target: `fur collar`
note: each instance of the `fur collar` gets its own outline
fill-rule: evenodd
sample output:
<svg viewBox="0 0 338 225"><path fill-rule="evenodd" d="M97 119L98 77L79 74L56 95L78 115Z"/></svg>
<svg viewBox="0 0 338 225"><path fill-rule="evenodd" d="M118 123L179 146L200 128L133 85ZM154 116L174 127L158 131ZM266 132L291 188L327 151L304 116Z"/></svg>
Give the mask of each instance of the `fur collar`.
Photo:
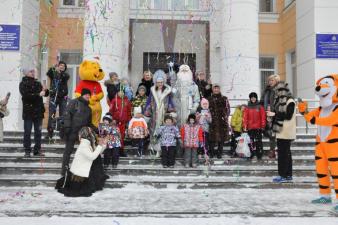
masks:
<svg viewBox="0 0 338 225"><path fill-rule="evenodd" d="M164 87L165 87L162 93L161 92L161 96L157 96L156 86L155 85L151 87L151 92L156 103L158 106L163 100L163 99L171 93L172 89L169 85L165 84L164 83Z"/></svg>

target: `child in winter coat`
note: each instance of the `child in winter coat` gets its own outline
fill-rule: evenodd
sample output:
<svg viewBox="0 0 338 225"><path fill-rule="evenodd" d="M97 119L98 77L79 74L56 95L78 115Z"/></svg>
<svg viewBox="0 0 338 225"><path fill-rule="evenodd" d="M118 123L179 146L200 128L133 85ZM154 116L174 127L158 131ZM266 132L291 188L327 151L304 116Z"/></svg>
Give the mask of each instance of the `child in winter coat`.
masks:
<svg viewBox="0 0 338 225"><path fill-rule="evenodd" d="M184 160L185 166L186 168L190 166L190 165L194 168L198 167L197 166L197 148L202 147L204 142L203 137L203 130L201 126L196 123L196 118L194 114L190 114L187 121L187 124L184 124L181 128L181 139L182 137L183 146L185 149L184 156Z"/></svg>
<svg viewBox="0 0 338 225"><path fill-rule="evenodd" d="M141 158L142 157L144 152L144 141L146 137L149 133L147 124L143 116L141 107L135 107L134 110L134 117L130 120L128 128L128 133L129 137L133 140L133 144L138 147L138 154Z"/></svg>
<svg viewBox="0 0 338 225"><path fill-rule="evenodd" d="M107 170L111 162L112 168L116 168L118 164L119 160L119 154L121 146L121 136L119 128L116 126L116 122L112 117L110 113L107 113L103 118L103 124L101 127L99 124L99 132L100 136L108 136L108 142L106 148L104 152L104 168Z"/></svg>
<svg viewBox="0 0 338 225"><path fill-rule="evenodd" d="M179 130L177 126L172 122L174 122L172 117L168 115L166 115L164 119L164 125L161 126L156 130L155 135L158 138L160 138L160 142L162 153L162 164L163 168L167 168L168 167L173 168L175 163L176 143L177 143L176 139L180 138Z"/></svg>
<svg viewBox="0 0 338 225"><path fill-rule="evenodd" d="M124 151L123 152L124 144L125 132L126 126L130 120L131 118L131 104L127 97L125 96L123 91L121 89L116 96L115 96L110 105L110 113L111 113L119 128L121 133L121 147L120 156L122 157L126 157L126 155Z"/></svg>
<svg viewBox="0 0 338 225"><path fill-rule="evenodd" d="M146 87L142 85L141 84L138 88L137 94L138 93L135 98L134 98L132 102L132 106L135 108L136 107L141 107L142 111L142 113L144 112L146 103L147 101L146 91Z"/></svg>
<svg viewBox="0 0 338 225"><path fill-rule="evenodd" d="M209 102L206 98L202 98L200 105L202 105L197 109L196 118L197 120L199 125L202 127L203 131L203 147L198 148L198 153L200 159L202 155L205 155L205 158L208 154L209 148L209 128L211 121L212 123L212 118L209 109Z"/></svg>
<svg viewBox="0 0 338 225"><path fill-rule="evenodd" d="M236 138L240 137L243 130L243 112L245 108L245 105L241 105L237 106L233 115L231 119L231 126L232 130L231 141L231 146L230 155L233 157L237 156L235 150L236 152L237 143Z"/></svg>
<svg viewBox="0 0 338 225"><path fill-rule="evenodd" d="M244 111L243 122L243 130L248 132L249 136L250 136L251 142L253 145L252 153L251 159L255 154L258 160L262 159L263 154L262 133L262 132L266 125L266 113L263 106L258 102L258 98L256 93L252 92L249 96L250 101L249 99L248 105L245 109Z"/></svg>

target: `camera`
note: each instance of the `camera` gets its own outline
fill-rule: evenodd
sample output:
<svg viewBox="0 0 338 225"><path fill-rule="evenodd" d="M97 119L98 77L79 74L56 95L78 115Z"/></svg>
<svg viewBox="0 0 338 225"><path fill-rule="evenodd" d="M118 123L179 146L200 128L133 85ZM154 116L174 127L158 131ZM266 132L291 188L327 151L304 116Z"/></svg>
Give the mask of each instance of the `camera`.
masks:
<svg viewBox="0 0 338 225"><path fill-rule="evenodd" d="M105 123L100 123L98 127L99 135L100 137L104 137L108 135L109 133L110 135L110 129L109 125L103 124Z"/></svg>

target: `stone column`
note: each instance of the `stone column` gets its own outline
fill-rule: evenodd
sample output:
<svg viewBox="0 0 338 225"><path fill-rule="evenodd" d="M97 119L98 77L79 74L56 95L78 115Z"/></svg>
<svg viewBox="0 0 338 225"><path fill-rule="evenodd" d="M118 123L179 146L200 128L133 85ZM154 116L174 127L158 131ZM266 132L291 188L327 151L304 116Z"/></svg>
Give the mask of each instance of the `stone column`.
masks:
<svg viewBox="0 0 338 225"><path fill-rule="evenodd" d="M128 77L128 53L129 19L129 0L108 0L104 1L100 0L88 0L85 8L85 19L84 48L83 53L84 59L91 59L95 57L99 57L101 66L106 74L107 79L109 72L117 72L120 77Z"/></svg>
<svg viewBox="0 0 338 225"><path fill-rule="evenodd" d="M85 9L85 20L83 58L86 59L92 59L95 57L99 57L100 64L106 75L106 76L101 82L102 89L104 90L105 96L104 100L101 101L102 109L102 115L109 111L108 105L106 103L106 89L103 85L104 80L109 79L109 72L116 72L120 77L128 77L128 55L129 33L129 0L108 0L104 1L100 0L88 0Z"/></svg>
<svg viewBox="0 0 338 225"><path fill-rule="evenodd" d="M3 25L0 29L1 34L7 33L6 29L6 25L18 25L20 31L19 49L4 49L0 50L0 99L4 98L7 92L11 92L11 97L8 106L10 112L10 116L3 118L4 130L15 130L13 131L23 130L22 109L22 102L19 90L19 84L22 78L22 74L21 72L23 68L34 68L39 69L38 49L37 44L39 41L39 25L40 5L39 1L33 0L12 0L10 1L4 1L1 6L2 8L0 15L0 24ZM37 70L37 78L39 78L39 73Z"/></svg>
<svg viewBox="0 0 338 225"><path fill-rule="evenodd" d="M316 58L316 34L338 34L338 29L337 25L338 17L338 1L334 0L325 0L321 1L311 0L297 0L296 5L296 30L297 46L296 50L297 56L297 90L299 97L315 99L314 89L316 80L328 74L338 73L338 58L324 59Z"/></svg>
<svg viewBox="0 0 338 225"><path fill-rule="evenodd" d="M247 99L250 92L255 91L260 95L260 86L261 80L259 72L259 34L258 30L259 26L258 17L258 0L243 0L239 1L229 0L224 0L223 11L223 15L221 57L221 67L222 75L217 79L213 79L221 84L222 93L230 98L242 99L241 98Z"/></svg>

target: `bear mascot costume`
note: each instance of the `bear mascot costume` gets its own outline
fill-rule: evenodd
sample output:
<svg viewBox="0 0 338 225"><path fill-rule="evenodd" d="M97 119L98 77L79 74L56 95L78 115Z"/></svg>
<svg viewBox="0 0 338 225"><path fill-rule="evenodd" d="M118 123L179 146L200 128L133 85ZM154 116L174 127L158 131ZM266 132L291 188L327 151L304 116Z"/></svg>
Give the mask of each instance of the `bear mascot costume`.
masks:
<svg viewBox="0 0 338 225"><path fill-rule="evenodd" d="M92 124L98 127L101 117L102 109L100 101L104 96L100 83L98 81L102 80L105 76L105 75L99 63L95 61L84 60L80 65L79 70L79 76L81 80L77 86L75 92L75 96L77 97L81 96L81 92L83 88L89 89L91 92L91 97L89 103L89 105L92 110Z"/></svg>
<svg viewBox="0 0 338 225"><path fill-rule="evenodd" d="M331 196L331 187L330 176L332 177L337 201L338 199L338 90L338 74L323 77L316 82L315 92L320 101L320 106L312 111L308 112L307 102L300 101L298 105L299 112L304 115L305 120L318 126L318 129L316 139L315 160L316 166L316 170L319 186L320 198L313 200L312 203L323 204L328 204L332 203ZM334 209L338 212L338 202Z"/></svg>

